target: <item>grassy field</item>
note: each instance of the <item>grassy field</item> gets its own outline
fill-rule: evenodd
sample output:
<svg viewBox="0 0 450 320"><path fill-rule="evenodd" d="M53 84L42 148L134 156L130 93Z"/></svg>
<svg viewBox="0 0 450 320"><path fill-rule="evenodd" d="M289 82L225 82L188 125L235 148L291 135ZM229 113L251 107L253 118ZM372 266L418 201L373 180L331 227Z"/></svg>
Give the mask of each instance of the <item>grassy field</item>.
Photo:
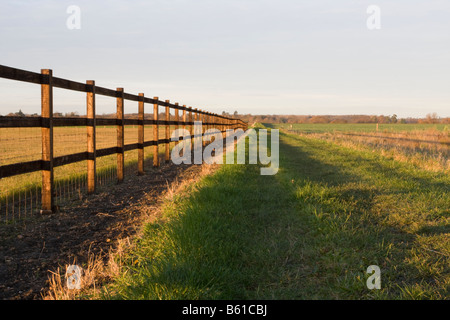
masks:
<svg viewBox="0 0 450 320"><path fill-rule="evenodd" d="M0 128L0 165L4 165L41 159L41 152L42 148L41 139L41 128ZM87 151L87 131L86 127L81 126L79 127L54 127L54 157ZM98 126L96 129L96 148L99 149L113 147L117 145L117 138L116 127L112 126ZM138 126L125 126L124 133L124 141L125 145L138 142ZM146 141L153 140L153 126L149 125L144 127ZM158 133L161 140L165 137L165 128L161 126ZM176 129L172 125L171 130Z"/></svg>
<svg viewBox="0 0 450 320"><path fill-rule="evenodd" d="M377 124L367 123L356 124L350 123L348 124L275 124L274 126L279 129L285 129L300 130L304 132L313 132L311 133L340 131L343 132L377 132ZM399 124L378 124L378 131L383 132L415 131L433 131L435 130L445 132L450 132L450 125L446 124Z"/></svg>
<svg viewBox="0 0 450 320"><path fill-rule="evenodd" d="M0 179L0 223L18 219L32 215L39 209L40 193L42 176L40 171L6 178ZM41 159L41 128L2 128L0 132L0 165L4 165ZM83 161L54 168L56 196L59 204L83 193L86 188L87 162ZM54 157L87 151L86 132L86 127L56 127L54 131ZM97 176L99 185L110 183L116 179L115 171L117 164L117 155L109 155L97 159ZM96 145L97 149L112 147L117 145L116 127L110 126L96 127ZM137 170L137 150L125 151L125 163L128 174L135 174ZM138 143L138 126L126 126L124 130L124 144ZM145 141L153 140L153 126L145 126ZM144 155L147 161L153 157L153 147L147 147L144 151ZM163 139L165 135L165 128L161 127L159 131L159 138ZM159 145L159 152L160 156L164 155L165 145Z"/></svg>
<svg viewBox="0 0 450 320"><path fill-rule="evenodd" d="M261 176L258 165L223 165L219 170L166 201L162 209L161 217L144 226L142 237L137 239L131 252L123 262L122 271L115 281L102 289L94 298L113 299L450 299L450 176L442 172L422 169L412 164L387 157L379 153L351 147L313 137L282 133L280 137L280 170L275 176ZM369 275L365 271L372 264L381 268L381 290L369 290L365 284Z"/></svg>
<svg viewBox="0 0 450 320"><path fill-rule="evenodd" d="M287 132L318 139L329 141L344 146L356 149L379 153L386 157L413 164L420 168L427 170L440 171L450 174L450 131L448 125L414 124L399 124L379 125L379 131L376 131L376 125L370 124L315 124L317 125L301 124L288 125L284 124L271 125Z"/></svg>

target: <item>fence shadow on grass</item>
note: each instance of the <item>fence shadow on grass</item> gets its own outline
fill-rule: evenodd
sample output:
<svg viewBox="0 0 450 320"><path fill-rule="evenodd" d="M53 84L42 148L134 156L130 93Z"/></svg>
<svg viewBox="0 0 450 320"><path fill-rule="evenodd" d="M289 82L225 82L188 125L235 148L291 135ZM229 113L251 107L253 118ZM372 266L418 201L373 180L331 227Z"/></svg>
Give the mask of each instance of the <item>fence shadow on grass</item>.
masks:
<svg viewBox="0 0 450 320"><path fill-rule="evenodd" d="M413 247L422 245L418 236L427 232L431 235L444 234L449 225L440 225L424 227L414 233L408 229L411 220L417 223L427 223L422 211L423 194L428 195L426 204L441 212L440 216L445 217L445 208L436 206L443 205L444 201L435 199L432 195L449 193L448 184L440 179L441 175L424 173L419 170L399 170L402 164L393 164L379 159L356 154L354 150L346 150L342 148L327 148L326 152L330 152L330 162L324 160L325 144L318 144L311 140L291 135L281 134L280 156L280 166L286 170L286 175L292 175L294 189L299 194L300 208L304 208L306 204L315 208L320 213L316 215L317 227L338 245L350 256L359 251L350 268L358 267L358 261L366 261L375 264L382 264L385 283L389 286L390 294L402 295L401 287L414 286L426 280L438 281L431 276L424 276L414 264L404 261ZM317 188L308 193L302 194L311 184ZM401 194L408 195L412 203L406 203ZM389 220L392 213L396 214L395 220ZM382 203L386 198L389 202L386 206ZM361 276L364 276L364 270L360 269ZM337 161L335 166L331 161Z"/></svg>

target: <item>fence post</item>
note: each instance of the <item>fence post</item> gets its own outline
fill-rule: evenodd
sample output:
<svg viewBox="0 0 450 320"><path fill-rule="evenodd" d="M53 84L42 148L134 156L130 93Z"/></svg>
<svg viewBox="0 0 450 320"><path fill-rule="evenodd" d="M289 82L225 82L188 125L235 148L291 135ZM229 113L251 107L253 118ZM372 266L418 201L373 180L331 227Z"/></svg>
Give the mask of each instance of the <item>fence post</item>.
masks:
<svg viewBox="0 0 450 320"><path fill-rule="evenodd" d="M223 135L222 131L221 122L221 118L218 114L217 119L217 123L218 123L217 125L218 129L221 133Z"/></svg>
<svg viewBox="0 0 450 320"><path fill-rule="evenodd" d="M139 93L138 112L138 175L144 175L144 93Z"/></svg>
<svg viewBox="0 0 450 320"><path fill-rule="evenodd" d="M202 116L202 126L203 130L202 135L202 142L203 140L202 146L205 147L206 145L206 140L204 139L206 135L206 131L208 127L208 125L206 124L208 121L208 117L206 113L206 111L202 111L204 112Z"/></svg>
<svg viewBox="0 0 450 320"><path fill-rule="evenodd" d="M208 126L208 130L213 128L213 125L210 124L213 122L213 117L211 112L208 112L208 120L209 124ZM211 141L211 137L208 137L208 141Z"/></svg>
<svg viewBox="0 0 450 320"><path fill-rule="evenodd" d="M193 128L194 128L193 122L192 111L192 107L190 107L188 108L189 112L189 122L191 123L190 126L190 132L191 146L193 142L193 130L194 132Z"/></svg>
<svg viewBox="0 0 450 320"><path fill-rule="evenodd" d="M183 113L182 117L183 119L183 132L185 132L186 128L187 114L186 109L186 105L183 105ZM183 139L184 141L185 137L183 134Z"/></svg>
<svg viewBox="0 0 450 320"><path fill-rule="evenodd" d="M179 127L178 121L179 123L179 109L175 109L175 120L177 123L175 126L175 130L178 130L180 126ZM178 107L180 105L177 103L174 104Z"/></svg>
<svg viewBox="0 0 450 320"><path fill-rule="evenodd" d="M95 81L91 80L85 82L87 85L92 86L92 91L87 93L87 150L88 154L87 169L87 190L88 194L95 193L96 189L96 119L95 96Z"/></svg>
<svg viewBox="0 0 450 320"><path fill-rule="evenodd" d="M118 183L122 182L124 178L124 126L123 122L124 118L124 100L123 96L124 90L123 88L117 88L117 146L118 150L117 157L117 175Z"/></svg>
<svg viewBox="0 0 450 320"><path fill-rule="evenodd" d="M48 84L41 84L41 108L42 126L41 130L42 134L42 161L43 165L42 170L42 182L41 201L42 203L41 214L48 214L52 213L54 206L54 199L53 195L54 185L53 158L53 87L52 70L48 69L42 69L40 74L47 76L48 80Z"/></svg>
<svg viewBox="0 0 450 320"><path fill-rule="evenodd" d="M201 144L203 148L205 145L204 135L205 133L205 124L204 126L205 120L205 115L203 110L200 110L200 120L202 125L201 136Z"/></svg>
<svg viewBox="0 0 450 320"><path fill-rule="evenodd" d="M209 128L209 112L205 111L205 117L204 115L205 124L204 137L210 138L208 137L207 136L207 132ZM208 140L204 140L204 146L206 146Z"/></svg>
<svg viewBox="0 0 450 320"><path fill-rule="evenodd" d="M229 129L228 126L228 120L229 122L228 118L224 118L223 121L224 132L225 138L226 138L228 134L227 130Z"/></svg>
<svg viewBox="0 0 450 320"><path fill-rule="evenodd" d="M158 97L154 97L154 100L156 100L156 103L154 103L154 110L153 114L155 123L153 127L153 138L155 142L153 150L154 150L153 155L153 166L158 168L159 164L158 147L159 133L158 114L159 110L158 105Z"/></svg>
<svg viewBox="0 0 450 320"><path fill-rule="evenodd" d="M193 136L192 143L193 141L193 149L195 145L196 146L198 139L198 137L196 135L196 126L193 126L192 132ZM194 108L194 114L193 118L194 124L197 120L198 121L199 114L198 113L198 109L196 108Z"/></svg>
<svg viewBox="0 0 450 320"><path fill-rule="evenodd" d="M216 127L221 133L220 121L220 117L217 113L216 118Z"/></svg>
<svg viewBox="0 0 450 320"><path fill-rule="evenodd" d="M165 138L167 142L166 141L165 148L165 161L166 163L170 161L170 125L166 123L165 128ZM165 119L166 121L170 121L170 109L168 105L170 102L170 100L166 100L165 113Z"/></svg>

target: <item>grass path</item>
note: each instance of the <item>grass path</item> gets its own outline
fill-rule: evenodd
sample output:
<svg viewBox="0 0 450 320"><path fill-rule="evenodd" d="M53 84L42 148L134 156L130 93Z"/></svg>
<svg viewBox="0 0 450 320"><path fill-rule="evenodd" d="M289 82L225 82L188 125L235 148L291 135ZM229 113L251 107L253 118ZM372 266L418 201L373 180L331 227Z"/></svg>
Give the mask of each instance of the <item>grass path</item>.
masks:
<svg viewBox="0 0 450 320"><path fill-rule="evenodd" d="M258 165L224 165L215 173L165 204L162 218L145 226L143 234L127 261L122 275L103 291L103 298L112 299L354 299L393 298L442 299L450 297L450 251L449 226L450 214L449 177L416 169L371 153L344 148L328 142L290 135L280 134L280 170L275 176L261 176ZM382 290L369 290L366 286L366 270L369 265L378 265L381 269Z"/></svg>

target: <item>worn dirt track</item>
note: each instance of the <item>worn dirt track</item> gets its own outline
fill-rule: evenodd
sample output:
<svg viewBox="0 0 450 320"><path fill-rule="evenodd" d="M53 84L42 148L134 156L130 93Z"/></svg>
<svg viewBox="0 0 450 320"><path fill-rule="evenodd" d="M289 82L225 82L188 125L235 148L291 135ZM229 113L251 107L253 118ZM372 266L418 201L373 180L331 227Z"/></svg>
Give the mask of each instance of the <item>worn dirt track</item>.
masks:
<svg viewBox="0 0 450 320"><path fill-rule="evenodd" d="M87 262L89 254L105 254L120 240L135 235L142 223L142 217L151 215L158 200L169 187L186 179L193 179L199 176L202 169L202 165L175 165L171 164L163 164L158 168L146 168L146 174L140 177L135 174L126 175L124 183L112 185L109 189L100 190L95 194L74 201L61 207L59 212L45 216L38 215L33 219L10 225L0 225L0 299L14 300L19 299L42 299L48 289L49 272L74 262L80 263Z"/></svg>

